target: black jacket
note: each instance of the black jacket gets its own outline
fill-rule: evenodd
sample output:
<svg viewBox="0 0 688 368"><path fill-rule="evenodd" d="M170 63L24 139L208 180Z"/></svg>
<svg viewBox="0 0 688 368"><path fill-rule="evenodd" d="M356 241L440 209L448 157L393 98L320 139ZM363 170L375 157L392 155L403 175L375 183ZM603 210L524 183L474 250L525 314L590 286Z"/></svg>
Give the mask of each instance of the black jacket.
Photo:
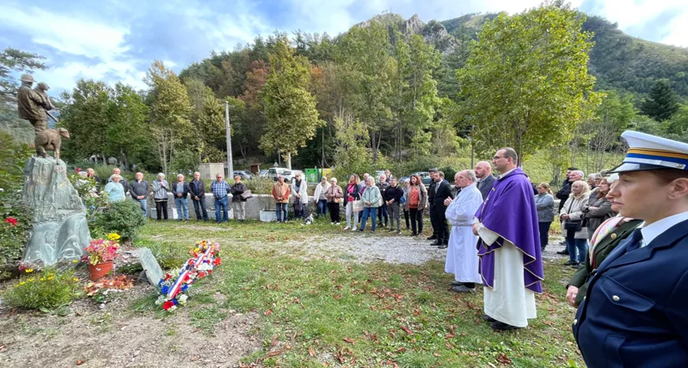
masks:
<svg viewBox="0 0 688 368"><path fill-rule="evenodd" d="M136 199L137 196L141 196L148 197L149 193L149 183L145 180L140 181L142 182L138 182L135 180L130 183L129 189L129 193L130 193L132 198Z"/></svg>
<svg viewBox="0 0 688 368"><path fill-rule="evenodd" d="M564 179L562 186L559 191L555 194L556 198L557 198L565 202L568 199L571 192L571 184L567 178L565 181Z"/></svg>
<svg viewBox="0 0 688 368"><path fill-rule="evenodd" d="M243 202L248 201L240 196L243 194L247 189L244 183L236 183L231 186L232 202L245 201Z"/></svg>
<svg viewBox="0 0 688 368"><path fill-rule="evenodd" d="M435 193L433 200L434 207L441 206L445 209L444 200L448 197L453 198L451 191L451 186L447 182L443 181L437 183L434 189Z"/></svg>
<svg viewBox="0 0 688 368"><path fill-rule="evenodd" d="M189 188L192 199L196 196L200 199L204 197L205 195L205 183L201 180L199 180L197 186L195 181L190 182L189 184Z"/></svg>
<svg viewBox="0 0 688 368"><path fill-rule="evenodd" d="M170 184L172 193L173 194L173 198L187 198L190 191L188 182L183 182L183 189L181 193L183 195L180 197L178 196L179 192L177 192L177 188L178 182L175 182Z"/></svg>
<svg viewBox="0 0 688 368"><path fill-rule="evenodd" d="M569 197L571 193L571 184L572 184L568 179L564 180L562 186L559 191L554 195L560 200L559 205L559 212L560 212L564 204Z"/></svg>
<svg viewBox="0 0 688 368"><path fill-rule="evenodd" d="M399 203L404 194L403 190L401 189L402 188L389 186L385 191L383 197L385 202L389 201L393 199L395 200L395 203Z"/></svg>
<svg viewBox="0 0 688 368"><path fill-rule="evenodd" d="M481 193L482 195L483 200L486 199L496 180L494 176L490 174L483 180L478 183L477 187Z"/></svg>

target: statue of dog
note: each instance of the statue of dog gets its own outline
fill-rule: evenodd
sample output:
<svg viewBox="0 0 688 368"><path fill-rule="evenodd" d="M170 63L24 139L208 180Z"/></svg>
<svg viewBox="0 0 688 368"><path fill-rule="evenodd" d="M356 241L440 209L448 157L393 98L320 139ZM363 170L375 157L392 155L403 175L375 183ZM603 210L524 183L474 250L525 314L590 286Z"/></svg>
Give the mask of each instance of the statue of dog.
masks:
<svg viewBox="0 0 688 368"><path fill-rule="evenodd" d="M69 139L70 135L66 129L62 128L58 128L56 129L47 129L37 133L36 132L35 143L37 155L44 158L48 156L46 151L54 151L53 157L58 161L59 161L61 142L62 137Z"/></svg>

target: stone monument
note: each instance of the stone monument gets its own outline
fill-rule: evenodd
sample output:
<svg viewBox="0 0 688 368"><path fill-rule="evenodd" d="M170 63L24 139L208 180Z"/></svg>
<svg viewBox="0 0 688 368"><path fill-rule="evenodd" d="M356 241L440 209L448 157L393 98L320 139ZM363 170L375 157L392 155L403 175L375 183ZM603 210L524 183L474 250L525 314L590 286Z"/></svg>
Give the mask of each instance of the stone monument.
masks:
<svg viewBox="0 0 688 368"><path fill-rule="evenodd" d="M66 165L59 157L59 142L56 148L56 158L49 157L40 145L45 139L47 124L47 110L53 108L48 98L37 91L31 89L33 78L26 74L21 77L22 84L17 95L19 116L32 124L35 128L38 157L32 157L27 161L24 171L25 177L22 192L23 201L33 210L32 230L24 252L23 262L38 265L51 265L61 261L79 260L83 253L83 249L89 245L90 235L86 218L86 210L77 192L68 179Z"/></svg>
<svg viewBox="0 0 688 368"><path fill-rule="evenodd" d="M155 257L149 248L138 248L140 260L141 265L143 269L150 284L159 289L158 283L162 278L164 274L160 266Z"/></svg>

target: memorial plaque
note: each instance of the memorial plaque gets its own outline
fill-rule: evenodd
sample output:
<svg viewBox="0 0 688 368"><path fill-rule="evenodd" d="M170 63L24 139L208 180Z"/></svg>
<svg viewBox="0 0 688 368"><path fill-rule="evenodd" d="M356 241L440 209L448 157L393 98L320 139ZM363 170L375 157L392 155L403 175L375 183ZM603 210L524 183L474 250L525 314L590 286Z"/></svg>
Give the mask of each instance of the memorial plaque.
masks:
<svg viewBox="0 0 688 368"><path fill-rule="evenodd" d="M149 248L139 248L140 261L143 269L146 274L147 278L152 285L158 287L158 283L164 275L163 271L160 266L155 257Z"/></svg>

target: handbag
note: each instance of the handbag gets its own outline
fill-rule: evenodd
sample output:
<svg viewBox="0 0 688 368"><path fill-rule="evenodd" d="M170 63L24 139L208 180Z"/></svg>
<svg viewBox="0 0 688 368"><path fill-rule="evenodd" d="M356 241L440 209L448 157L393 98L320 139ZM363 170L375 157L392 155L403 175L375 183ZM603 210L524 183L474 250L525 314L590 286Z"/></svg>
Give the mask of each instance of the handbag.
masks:
<svg viewBox="0 0 688 368"><path fill-rule="evenodd" d="M582 230L583 222L583 220L570 220L570 219L564 221L564 229L571 231L578 232ZM567 212L568 213L570 213L571 209L572 209L573 201L572 201Z"/></svg>
<svg viewBox="0 0 688 368"><path fill-rule="evenodd" d="M363 211L364 207L363 200L361 199L357 199L352 202L352 208L354 212L359 212Z"/></svg>
<svg viewBox="0 0 688 368"><path fill-rule="evenodd" d="M581 220L565 220L564 225L564 229L571 231L578 232L582 230L582 225L583 221Z"/></svg>
<svg viewBox="0 0 688 368"><path fill-rule="evenodd" d="M252 198L252 194L250 190L247 189L247 190L240 194L240 197L245 200Z"/></svg>
<svg viewBox="0 0 688 368"><path fill-rule="evenodd" d="M343 203L343 198L335 198L334 201L334 203Z"/></svg>

